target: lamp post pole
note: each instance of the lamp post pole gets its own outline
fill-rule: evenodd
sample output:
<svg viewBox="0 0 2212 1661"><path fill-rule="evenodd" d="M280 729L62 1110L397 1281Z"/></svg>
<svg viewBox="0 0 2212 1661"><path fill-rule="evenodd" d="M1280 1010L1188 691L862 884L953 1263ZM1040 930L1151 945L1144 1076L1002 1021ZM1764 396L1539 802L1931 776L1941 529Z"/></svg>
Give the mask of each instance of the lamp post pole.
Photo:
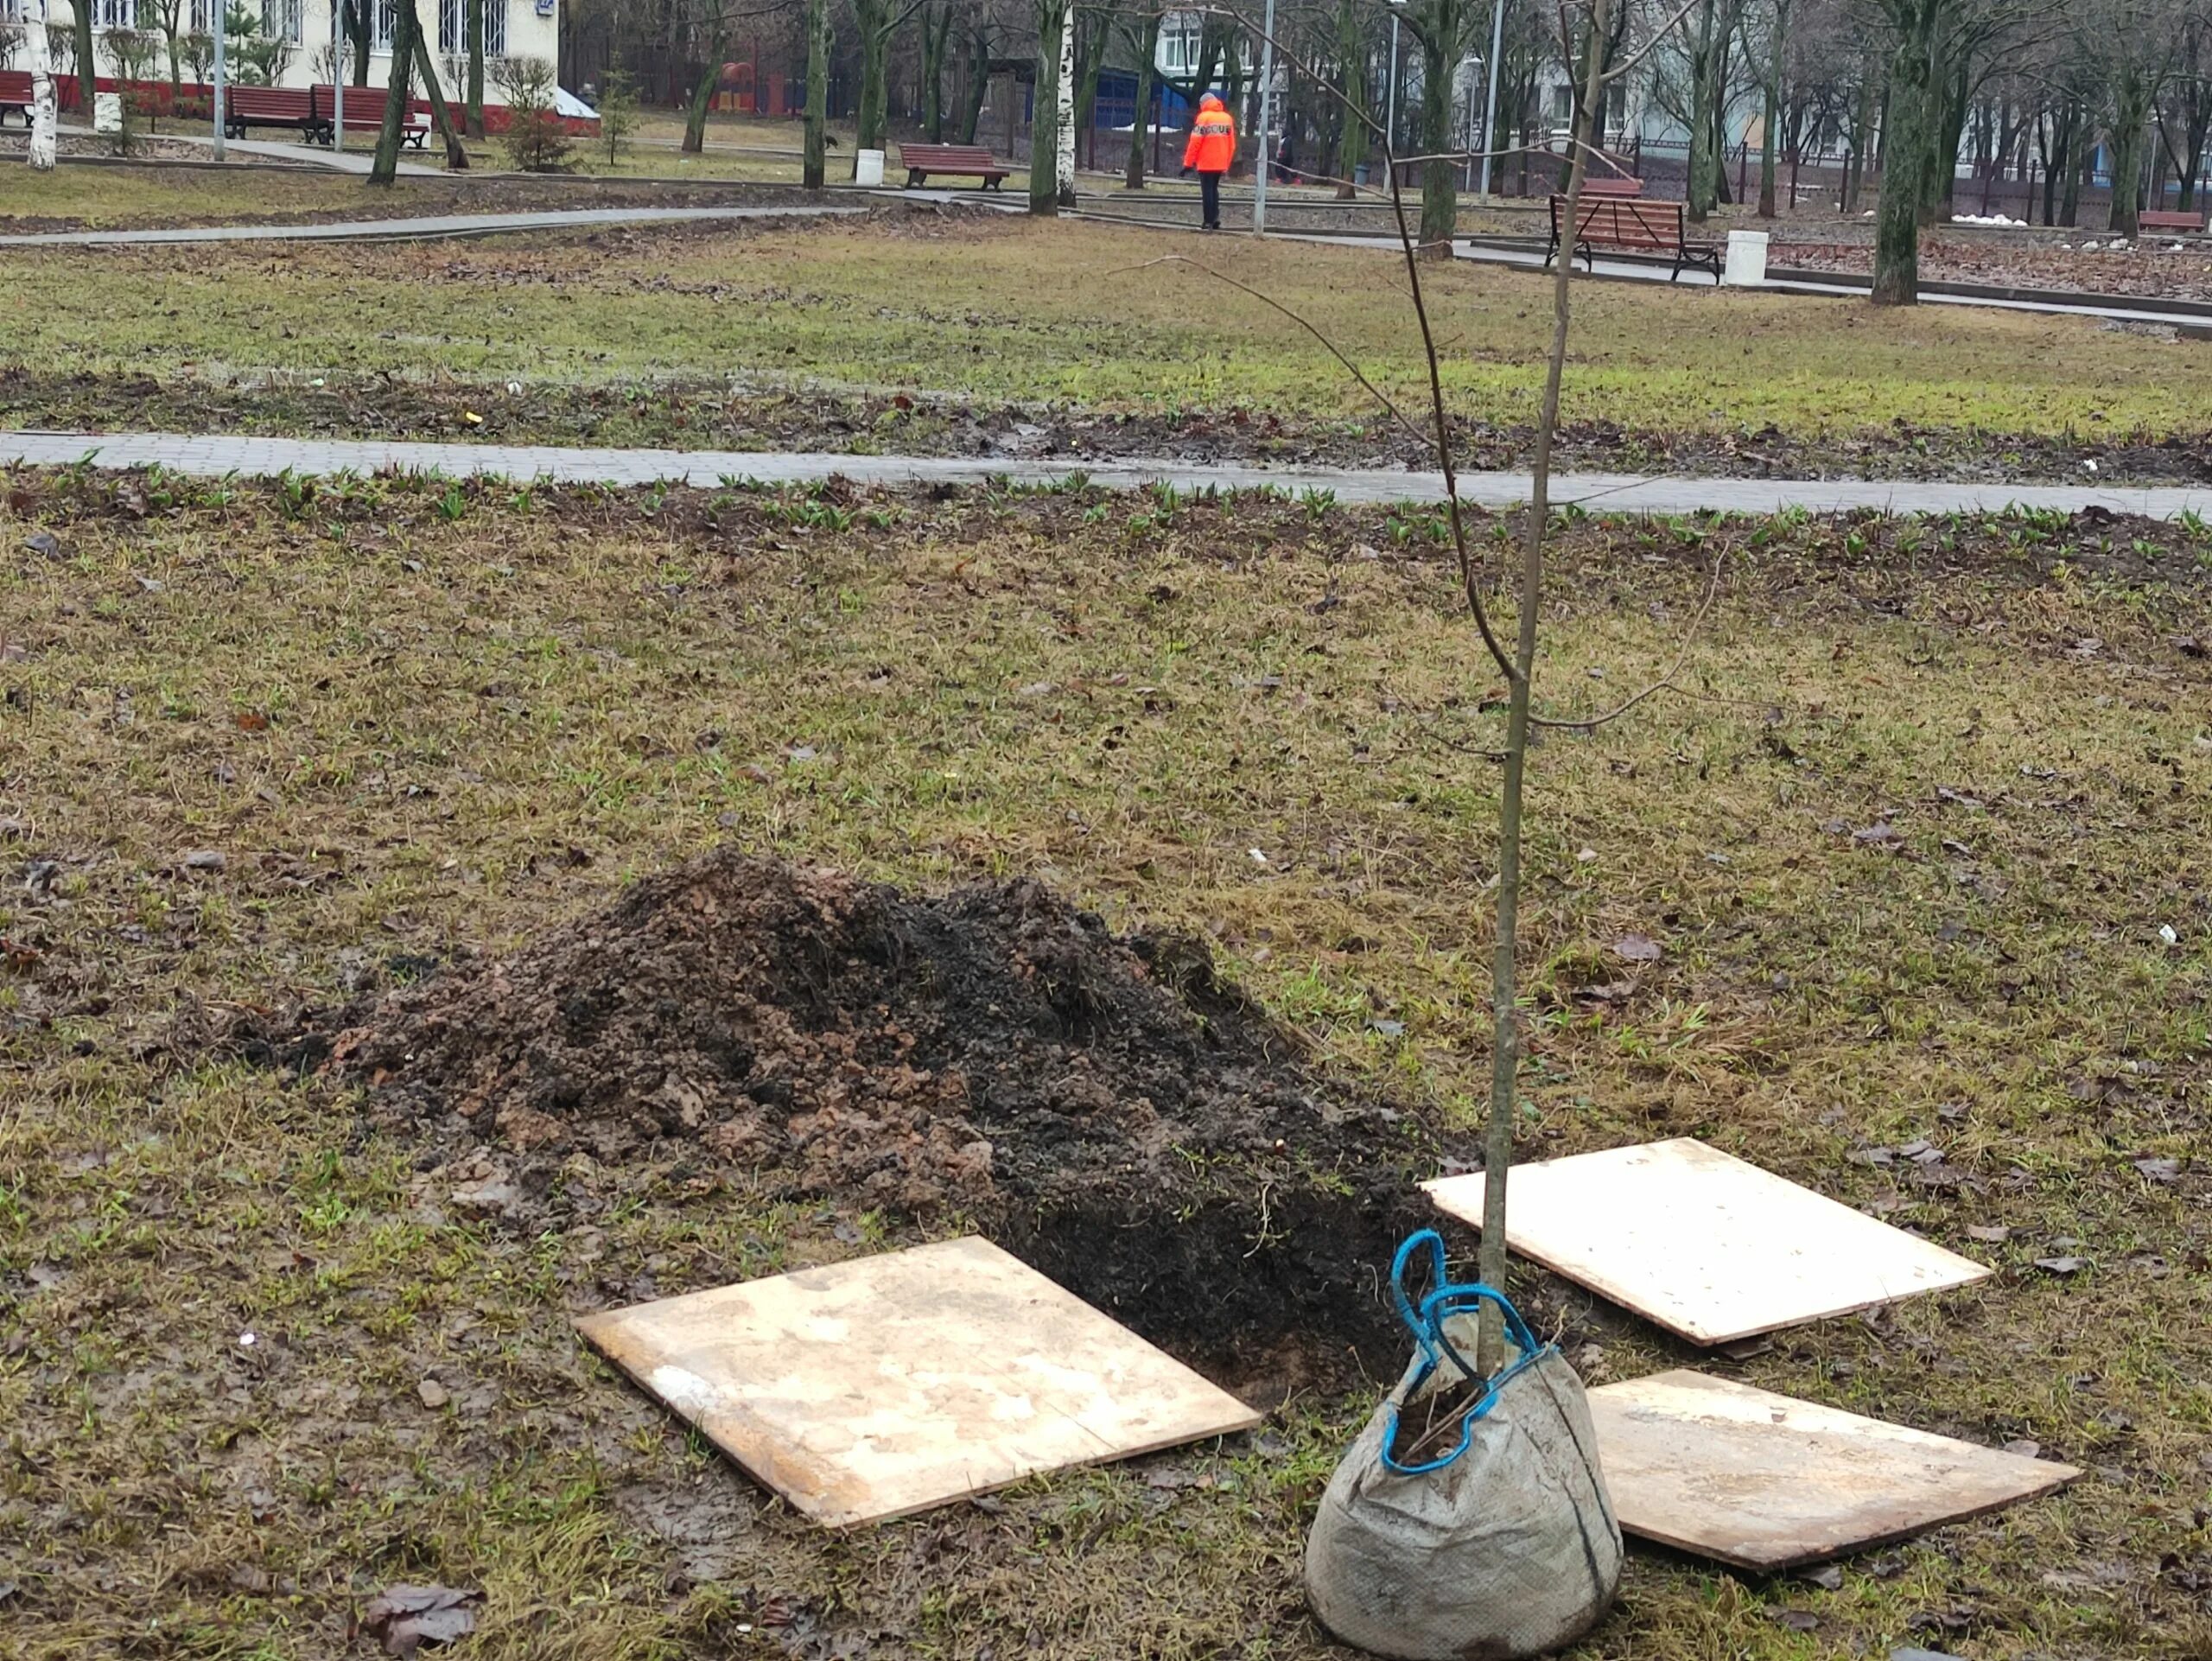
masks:
<svg viewBox="0 0 2212 1661"><path fill-rule="evenodd" d="M1253 226L1255 235L1264 235L1267 194L1271 158L1269 136L1271 124L1274 63L1274 0L1267 0L1262 42L1260 112Z"/></svg>
<svg viewBox="0 0 2212 1661"><path fill-rule="evenodd" d="M332 0L333 127L332 144L334 152L344 150L344 88L346 67L345 56L347 41L343 24L344 0Z"/></svg>
<svg viewBox="0 0 2212 1661"><path fill-rule="evenodd" d="M1497 147L1494 137L1501 60L1504 0L1494 0L1493 30L1487 83L1486 103L1483 134L1480 194L1486 198L1491 194L1493 162Z"/></svg>
<svg viewBox="0 0 2212 1661"><path fill-rule="evenodd" d="M226 0L209 0L213 22L213 156L218 162L226 160L226 121L225 101L226 74L225 54L225 15ZM89 3L89 0L79 0L79 3Z"/></svg>

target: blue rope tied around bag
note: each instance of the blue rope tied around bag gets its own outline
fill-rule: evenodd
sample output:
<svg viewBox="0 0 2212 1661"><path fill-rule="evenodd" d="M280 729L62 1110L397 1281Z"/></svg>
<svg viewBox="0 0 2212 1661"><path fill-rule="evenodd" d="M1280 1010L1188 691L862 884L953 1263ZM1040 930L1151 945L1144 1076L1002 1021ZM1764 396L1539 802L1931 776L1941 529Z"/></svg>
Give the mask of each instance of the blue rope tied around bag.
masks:
<svg viewBox="0 0 2212 1661"><path fill-rule="evenodd" d="M1448 1361L1471 1384L1483 1387L1482 1396L1462 1417L1460 1438L1455 1448L1438 1460L1414 1466L1401 1465L1390 1454L1397 1438L1399 1408L1392 1406L1382 1447L1383 1463L1393 1473L1408 1475L1427 1474L1448 1467L1469 1450L1475 1425L1491 1411L1504 1386L1541 1357L1547 1347L1539 1344L1515 1307L1501 1292L1481 1282L1451 1282L1443 1241L1435 1230L1421 1230L1401 1244L1393 1263L1391 1287L1395 1310L1414 1341L1421 1365L1402 1395L1410 1397ZM1485 1303L1497 1307L1518 1357L1486 1383L1446 1334L1444 1323L1450 1317L1479 1311ZM1407 1275L1415 1256L1427 1250L1431 1289L1416 1302L1407 1291Z"/></svg>

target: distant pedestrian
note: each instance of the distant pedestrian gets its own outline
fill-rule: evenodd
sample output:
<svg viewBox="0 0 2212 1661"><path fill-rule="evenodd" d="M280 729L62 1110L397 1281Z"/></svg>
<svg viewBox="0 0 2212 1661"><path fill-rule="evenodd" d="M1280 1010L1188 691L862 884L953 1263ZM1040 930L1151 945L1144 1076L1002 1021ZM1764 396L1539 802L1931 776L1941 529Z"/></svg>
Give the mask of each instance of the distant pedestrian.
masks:
<svg viewBox="0 0 2212 1661"><path fill-rule="evenodd" d="M1287 130L1279 139L1273 160L1273 177L1275 182L1287 185L1298 183L1300 176L1296 170L1294 142L1291 135Z"/></svg>
<svg viewBox="0 0 2212 1661"><path fill-rule="evenodd" d="M1204 229L1220 229L1219 189L1222 178L1233 167L1236 143L1235 123L1225 105L1217 96L1209 92L1202 98L1186 143L1182 166L1185 176L1196 172L1201 186Z"/></svg>

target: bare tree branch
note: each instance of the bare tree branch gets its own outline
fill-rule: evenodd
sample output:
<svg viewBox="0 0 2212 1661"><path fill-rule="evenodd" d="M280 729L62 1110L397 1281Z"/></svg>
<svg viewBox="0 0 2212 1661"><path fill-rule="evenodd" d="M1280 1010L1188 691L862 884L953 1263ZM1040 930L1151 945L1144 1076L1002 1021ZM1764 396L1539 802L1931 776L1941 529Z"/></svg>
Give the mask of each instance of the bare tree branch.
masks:
<svg viewBox="0 0 2212 1661"><path fill-rule="evenodd" d="M1106 276L1115 277L1169 264L1188 266L1258 301L1293 321L1320 343L1370 395L1417 442L1427 443L1428 436L1340 350L1332 340L1307 319L1266 293L1201 262L1182 255L1170 255L1107 271Z"/></svg>
<svg viewBox="0 0 2212 1661"><path fill-rule="evenodd" d="M1682 637L1675 657L1660 677L1606 712L1589 717L1552 717L1531 715L1531 725L1552 730L1592 731L1615 721L1662 691L1679 690L1674 684L1716 600L1728 550L1725 548L1716 556L1705 595Z"/></svg>

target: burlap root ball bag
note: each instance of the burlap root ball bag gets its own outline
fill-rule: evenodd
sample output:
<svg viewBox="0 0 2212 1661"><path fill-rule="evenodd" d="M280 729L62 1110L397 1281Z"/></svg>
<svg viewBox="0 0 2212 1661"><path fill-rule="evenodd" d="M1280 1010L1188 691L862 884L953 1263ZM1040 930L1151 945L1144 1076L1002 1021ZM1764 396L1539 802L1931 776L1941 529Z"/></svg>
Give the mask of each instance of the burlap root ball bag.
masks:
<svg viewBox="0 0 2212 1661"><path fill-rule="evenodd" d="M1319 1620L1338 1640L1394 1661L1507 1661L1544 1654L1577 1640L1601 1620L1617 1596L1624 1547L1599 1463L1592 1426L1580 1381L1557 1347L1538 1345L1511 1304L1486 1286L1444 1283L1442 1241L1426 1230L1402 1246L1393 1276L1401 1311L1414 1333L1417 1351L1406 1375L1378 1409L1333 1473L1308 1538L1304 1569L1308 1598ZM1401 1422L1421 1425L1433 1399L1452 1391L1471 1374L1478 1310L1487 1301L1502 1308L1512 1351L1498 1374L1433 1433L1431 1447L1391 1456ZM1402 1289L1408 1258L1424 1244L1432 1251L1435 1288L1415 1308Z"/></svg>

